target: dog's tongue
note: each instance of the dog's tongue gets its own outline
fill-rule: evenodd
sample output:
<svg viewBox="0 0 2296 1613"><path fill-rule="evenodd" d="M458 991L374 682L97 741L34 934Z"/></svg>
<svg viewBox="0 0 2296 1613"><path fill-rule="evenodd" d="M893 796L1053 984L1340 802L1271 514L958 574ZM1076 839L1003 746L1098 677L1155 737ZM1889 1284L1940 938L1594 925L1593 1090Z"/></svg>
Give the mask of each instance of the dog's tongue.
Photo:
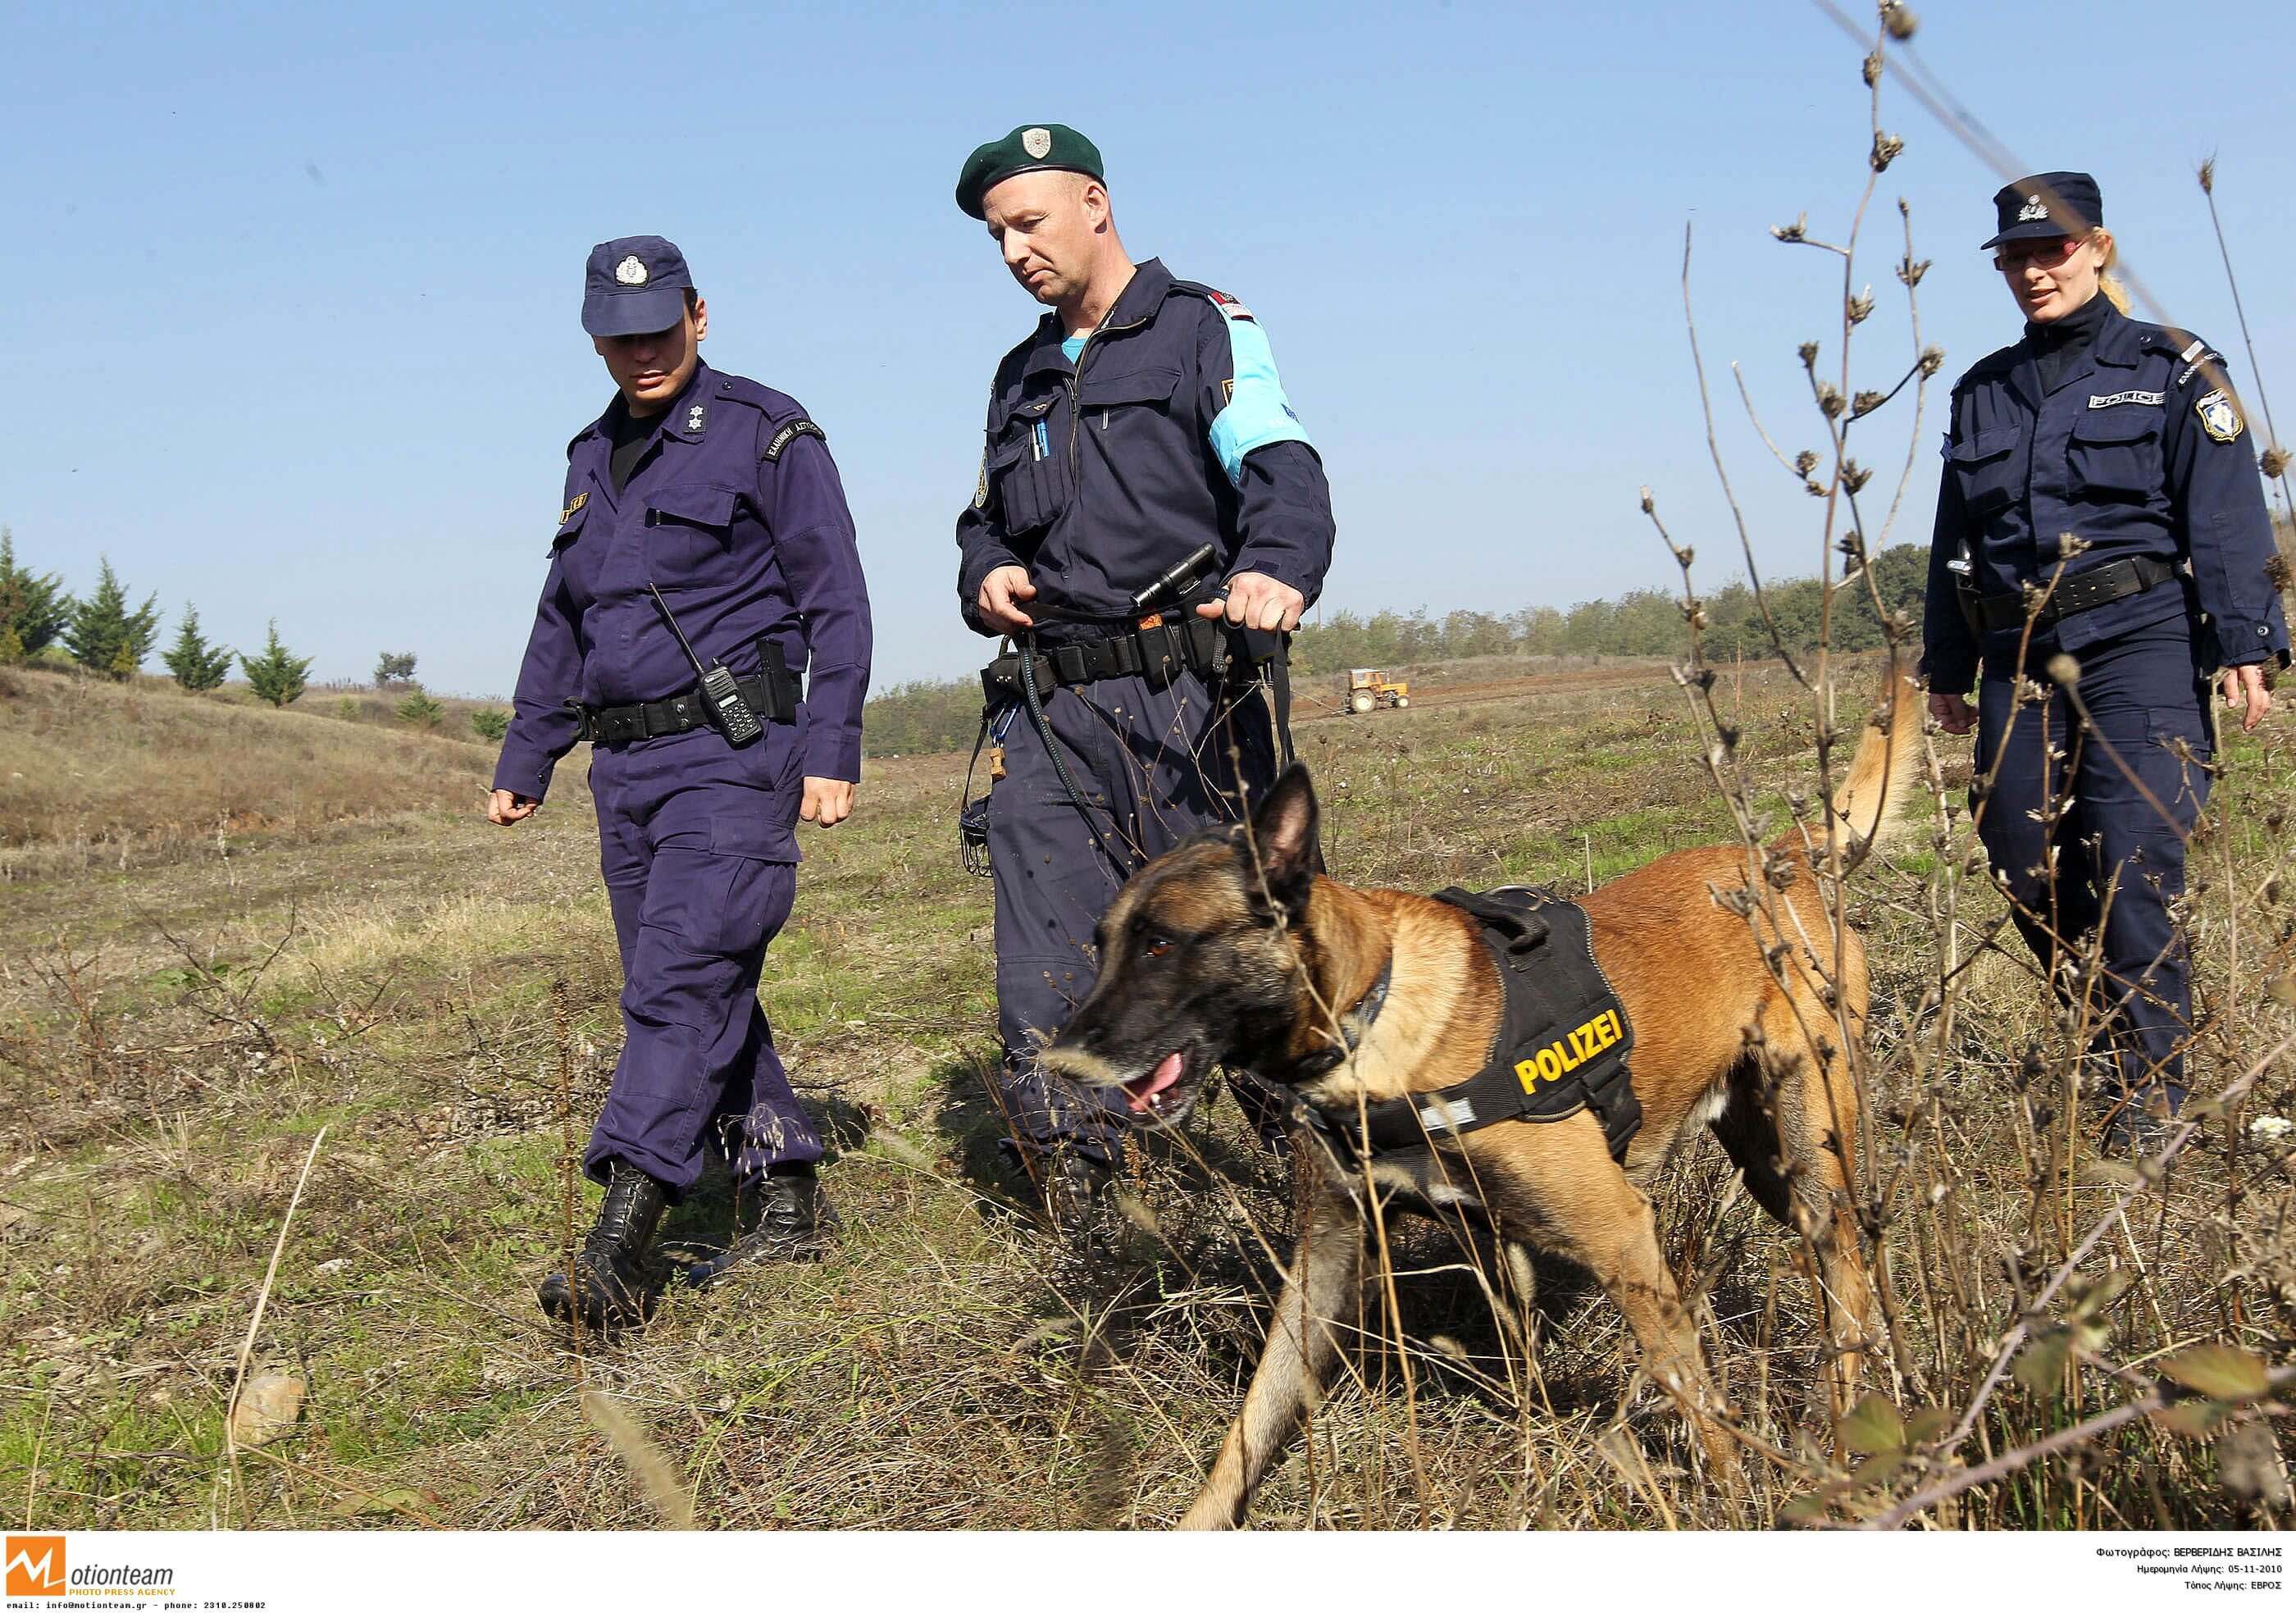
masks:
<svg viewBox="0 0 2296 1613"><path fill-rule="evenodd" d="M1183 1066L1182 1053L1176 1052L1165 1057L1147 1077L1126 1086L1128 1105L1136 1112L1147 1112L1153 1096L1173 1085L1180 1077Z"/></svg>

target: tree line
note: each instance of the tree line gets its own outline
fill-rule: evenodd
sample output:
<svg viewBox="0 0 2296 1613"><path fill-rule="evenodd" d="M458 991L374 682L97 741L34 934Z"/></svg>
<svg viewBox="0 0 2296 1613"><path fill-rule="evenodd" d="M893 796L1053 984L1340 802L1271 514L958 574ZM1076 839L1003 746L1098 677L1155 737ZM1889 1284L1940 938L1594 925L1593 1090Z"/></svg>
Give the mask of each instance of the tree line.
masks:
<svg viewBox="0 0 2296 1613"><path fill-rule="evenodd" d="M156 594L131 607L132 592L101 555L96 585L86 598L74 598L57 574L39 572L17 561L11 530L0 526L0 665L60 664L120 682L135 677L156 648L161 617ZM295 655L281 640L275 618L268 624L266 645L253 656L209 641L201 628L195 605L186 601L173 644L159 657L174 680L184 691L198 694L223 686L235 661L254 697L280 708L293 703L306 693L313 657ZM447 708L414 682L414 653L383 651L373 678L378 691L405 690L393 712L399 721L435 730ZM507 729L508 713L486 706L470 713L471 727L480 739L499 740ZM339 702L338 715L356 716L356 702Z"/></svg>

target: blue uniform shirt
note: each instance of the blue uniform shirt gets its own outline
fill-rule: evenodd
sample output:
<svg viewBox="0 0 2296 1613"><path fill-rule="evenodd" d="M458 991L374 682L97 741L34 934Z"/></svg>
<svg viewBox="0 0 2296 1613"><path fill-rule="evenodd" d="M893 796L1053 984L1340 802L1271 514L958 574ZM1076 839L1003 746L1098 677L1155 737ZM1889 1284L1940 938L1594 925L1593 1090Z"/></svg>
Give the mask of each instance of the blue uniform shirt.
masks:
<svg viewBox="0 0 2296 1613"><path fill-rule="evenodd" d="M645 588L652 581L705 664L718 659L742 677L760 672L759 635L778 641L791 671L806 671L806 775L858 781L861 721L872 651L871 616L851 517L826 441L793 399L744 378L721 374L702 364L659 423L620 494L609 473L611 409L571 439L562 509L494 785L540 799L556 760L575 744L578 725L564 700L596 707L655 701L692 691L698 678Z"/></svg>
<svg viewBox="0 0 2296 1613"><path fill-rule="evenodd" d="M2253 450L2238 404L2209 378L2225 361L2189 337L2109 310L2088 348L2045 389L2030 339L1997 351L1970 369L1953 392L1925 606L1923 672L1936 692L1967 692L1981 657L2008 674L2022 626L1974 638L1957 610L1951 564L1966 548L1976 593L1989 597L2045 585L2062 557L2060 535L2076 533L2087 545L2067 567L2067 575L2136 555L2190 568L2190 576L2064 618L2034 635L2035 648L2071 651L2187 612L2194 603L2208 619L2203 664L2224 667L2288 658L2290 637L2281 602L2267 568L2276 551Z"/></svg>
<svg viewBox="0 0 2296 1613"><path fill-rule="evenodd" d="M1226 576L1248 569L1271 576L1316 600L1330 562L1334 528L1322 463L1282 388L1266 336L1246 307L1210 288L1177 280L1153 258L1142 262L1101 326L1070 356L1058 315L1047 313L1034 333L999 363L988 405L982 466L972 506L958 518L959 597L966 620L983 632L973 604L985 577L998 566L1023 565L1046 601L1074 610L1120 618L1133 593L1209 542Z"/></svg>

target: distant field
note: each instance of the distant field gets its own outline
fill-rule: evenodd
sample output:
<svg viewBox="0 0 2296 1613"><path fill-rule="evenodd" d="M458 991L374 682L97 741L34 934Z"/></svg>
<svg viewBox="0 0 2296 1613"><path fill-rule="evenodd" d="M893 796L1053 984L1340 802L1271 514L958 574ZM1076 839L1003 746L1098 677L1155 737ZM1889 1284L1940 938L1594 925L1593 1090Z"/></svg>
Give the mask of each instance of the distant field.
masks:
<svg viewBox="0 0 2296 1613"><path fill-rule="evenodd" d="M595 1202L568 1174L616 1054L618 970L578 762L533 823L506 833L476 817L492 748L463 740L14 673L0 714L0 1503L34 1527L620 1527L664 1517L577 1400L585 1385L619 1396L705 1527L1158 1526L1177 1516L1238 1403L1288 1236L1284 1187L1226 1105L1135 1169L1144 1232L1118 1270L1078 1278L1018 1207L980 1074L994 1051L988 888L956 864L961 754L872 762L850 825L806 836L799 916L772 954L762 995L795 1077L840 1144L829 1180L848 1229L839 1258L668 1305L643 1338L576 1355L536 1310L530 1289ZM2130 1399L2160 1360L2208 1340L2285 1363L2296 1331L2289 1143L2250 1134L2249 1118L2296 1112L2296 1070L2285 1057L2116 1222L2076 1279L2029 1319L2037 1341L1959 1445L1940 1446L1924 1405L1955 1416L2042 1279L2133 1179L2094 1164L2093 1119L2020 1071L2056 1034L2038 987L2014 956L1980 955L1941 1058L1917 1008L1939 970L1926 906L1964 847L1923 835L1856 888L1875 958L1874 1159L1888 1212L1871 1228L1904 1310L1871 1380L1919 1437L1862 1431L1842 1461L1816 1380L1823 1345L1795 1240L1754 1210L1710 1142L1685 1150L1656 1195L1667 1246L1749 1432L1772 1448L1738 1512L1695 1470L1678 1418L1636 1375L1617 1313L1564 1267L1545 1273L1524 1356L1456 1246L1422 1228L1398 1249L1401 1331L1416 1354L1407 1397L1390 1325L1262 1494L1263 1526L1613 1528L1775 1524L1793 1505L1840 1521ZM1459 671L1408 711L1301 725L1339 876L1414 888L1610 879L1665 850L1731 835L1683 693L1661 667L1607 666L1527 678ZM2291 1035L2285 813L2296 798L2296 724L2236 745L2193 910L2209 1019L2195 1085L2212 1091ZM1975 1490L1929 1520L1966 1528L2256 1522L2231 1444L2145 1417ZM1773 818L1813 774L1801 700L1775 668L1747 667L1719 684ZM283 1437L226 1456L222 1413L291 1194L324 1126L249 1365L308 1383L300 1420ZM721 1185L673 1217L673 1240L717 1235L729 1208ZM1976 880L1962 888L1961 956L1998 909ZM1846 673L1841 722L1852 735L1877 675Z"/></svg>

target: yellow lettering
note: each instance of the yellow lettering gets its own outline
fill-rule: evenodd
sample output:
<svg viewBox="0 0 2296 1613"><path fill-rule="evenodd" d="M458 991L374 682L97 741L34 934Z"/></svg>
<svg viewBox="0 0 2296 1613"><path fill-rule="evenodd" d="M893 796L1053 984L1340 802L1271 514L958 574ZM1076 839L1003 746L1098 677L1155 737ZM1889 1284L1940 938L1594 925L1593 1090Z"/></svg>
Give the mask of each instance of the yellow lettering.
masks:
<svg viewBox="0 0 2296 1613"><path fill-rule="evenodd" d="M1519 1061L1514 1067L1514 1072L1526 1093L1533 1092L1538 1077L1537 1061L1534 1057Z"/></svg>

